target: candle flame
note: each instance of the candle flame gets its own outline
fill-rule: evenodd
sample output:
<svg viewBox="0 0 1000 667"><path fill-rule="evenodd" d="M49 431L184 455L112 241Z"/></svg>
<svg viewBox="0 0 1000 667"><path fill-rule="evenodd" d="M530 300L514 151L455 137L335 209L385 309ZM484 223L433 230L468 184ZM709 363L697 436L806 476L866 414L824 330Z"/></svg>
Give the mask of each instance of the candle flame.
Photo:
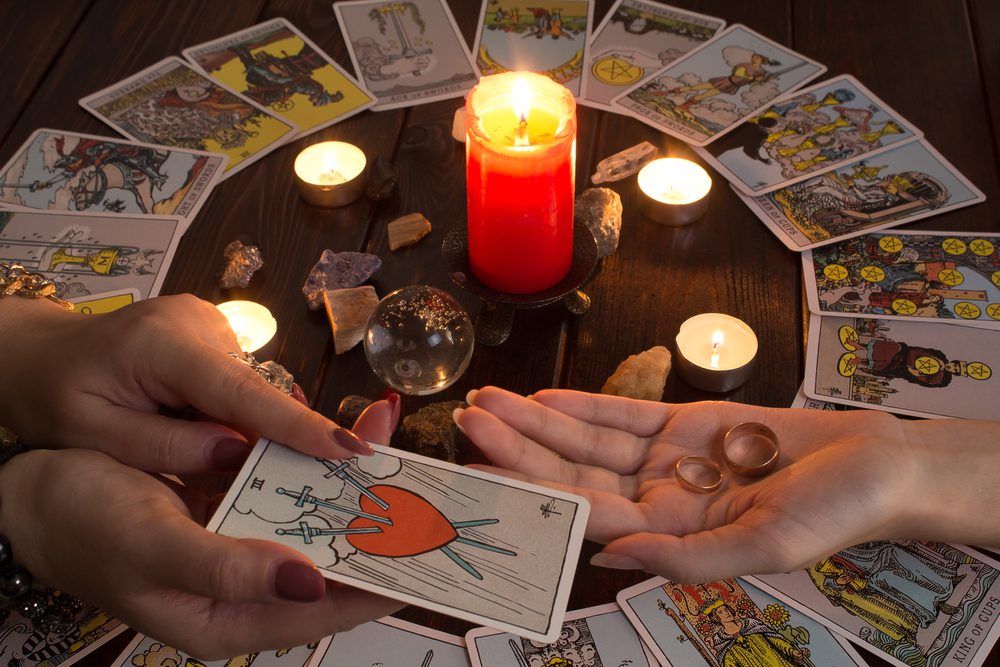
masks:
<svg viewBox="0 0 1000 667"><path fill-rule="evenodd" d="M720 330L715 330L712 336L712 353L710 359L710 366L713 368L719 368L720 358L719 349L722 345L724 341L724 333Z"/></svg>
<svg viewBox="0 0 1000 667"><path fill-rule="evenodd" d="M526 79L517 79L513 85L511 94L513 110L515 115L522 124L527 124L531 106L531 90Z"/></svg>

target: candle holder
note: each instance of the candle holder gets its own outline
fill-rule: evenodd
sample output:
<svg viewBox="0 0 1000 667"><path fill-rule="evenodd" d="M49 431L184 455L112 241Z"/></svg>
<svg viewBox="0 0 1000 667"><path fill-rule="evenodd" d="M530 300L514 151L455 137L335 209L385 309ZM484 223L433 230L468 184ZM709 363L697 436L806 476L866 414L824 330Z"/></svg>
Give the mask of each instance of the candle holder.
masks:
<svg viewBox="0 0 1000 667"><path fill-rule="evenodd" d="M347 206L358 199L365 187L364 175L367 162L364 152L352 144L336 141L329 141L312 145L300 152L296 158L294 168L299 193L306 202L317 207L332 208Z"/></svg>
<svg viewBox="0 0 1000 667"><path fill-rule="evenodd" d="M707 213L712 182L711 178L705 170L694 162L678 158L663 158L651 161L641 169L637 177L640 189L643 194L641 201L643 214L653 221L666 226L681 226L690 224L700 219Z"/></svg>
<svg viewBox="0 0 1000 667"><path fill-rule="evenodd" d="M496 290L480 281L470 269L468 236L464 228L451 231L442 242L442 253L447 263L448 272L453 282L477 296L483 303L474 323L476 342L489 346L499 345L506 341L513 327L513 321L517 310L543 307L561 301L570 312L580 315L586 312L591 304L590 297L579 288L593 275L598 261L598 248L593 235L585 225L574 225L572 262L568 273L555 285L542 291L525 294L508 293Z"/></svg>

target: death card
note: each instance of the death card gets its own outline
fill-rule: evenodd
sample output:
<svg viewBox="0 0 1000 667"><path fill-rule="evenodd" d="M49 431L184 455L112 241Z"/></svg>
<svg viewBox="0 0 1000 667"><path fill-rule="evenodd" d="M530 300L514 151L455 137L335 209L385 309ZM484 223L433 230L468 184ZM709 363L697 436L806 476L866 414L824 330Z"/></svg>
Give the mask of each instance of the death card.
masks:
<svg viewBox="0 0 1000 667"><path fill-rule="evenodd" d="M80 103L84 108L130 138L154 144L220 153L229 157L227 176L239 171L296 135L297 127L206 77L179 58L170 57L117 84L82 99Z"/></svg>
<svg viewBox="0 0 1000 667"><path fill-rule="evenodd" d="M808 179L814 174L855 162L860 157L873 156L921 136L918 130L850 75L841 75L805 90L784 97L754 116L724 139L696 152L744 194L756 196Z"/></svg>
<svg viewBox="0 0 1000 667"><path fill-rule="evenodd" d="M9 611L0 624L0 652L6 664L19 667L50 667L54 665L68 667L127 629L124 625L104 612L87 603L76 600L70 602L64 599L69 596L61 596L62 602L70 605L64 611L70 620L46 632L34 628L34 624L15 611Z"/></svg>
<svg viewBox="0 0 1000 667"><path fill-rule="evenodd" d="M349 631L339 633L321 643L315 652L308 667L341 667L345 665L369 665L383 667L464 667L471 667L463 638L390 617L360 625Z"/></svg>
<svg viewBox="0 0 1000 667"><path fill-rule="evenodd" d="M969 323L1000 329L1000 235L941 232L911 232L897 231L869 234L848 239L803 253L804 286L810 311L819 315L836 314L870 318Z"/></svg>
<svg viewBox="0 0 1000 667"><path fill-rule="evenodd" d="M820 561L808 569L785 574L754 576L752 580L791 605L898 667L978 667L986 658L1000 633L1000 580L1000 564L968 548L941 543L903 542L870 542L851 547Z"/></svg>
<svg viewBox="0 0 1000 667"><path fill-rule="evenodd" d="M729 579L699 585L680 585L658 577L621 591L617 601L627 617L662 664L667 667L738 665L808 665L812 667L841 667L866 664L853 648L814 620L743 580Z"/></svg>
<svg viewBox="0 0 1000 667"><path fill-rule="evenodd" d="M592 0L542 0L526 5L519 0L482 0L482 4L474 50L477 68L482 76L512 71L529 71L541 74L566 87L578 98L581 94L584 65L587 61L587 48L594 9Z"/></svg>
<svg viewBox="0 0 1000 667"><path fill-rule="evenodd" d="M487 628L476 628L467 633L466 640L473 667L579 667L658 667L656 660L642 642L617 604L612 603L568 613L558 639L552 643L544 644Z"/></svg>
<svg viewBox="0 0 1000 667"><path fill-rule="evenodd" d="M212 661L204 661L155 640L139 633L110 667L250 667L305 667L319 642L304 646L248 654L227 659Z"/></svg>
<svg viewBox="0 0 1000 667"><path fill-rule="evenodd" d="M745 120L765 108L772 100L799 87L826 70L824 66L772 41L742 25L737 24L717 34L713 39L662 69L613 100L613 107L623 110L650 125L695 146L704 146L732 130Z"/></svg>
<svg viewBox="0 0 1000 667"><path fill-rule="evenodd" d="M227 161L225 155L131 142L118 139L41 128L32 135L0 172L0 201L22 208L62 211L89 211L109 214L178 216L185 220L185 228L189 225L221 176Z"/></svg>
<svg viewBox="0 0 1000 667"><path fill-rule="evenodd" d="M465 42L446 3L441 0L413 0L405 2L387 2L383 0L361 0L350 2L337 2L333 7L346 41L355 70L360 74L363 83L376 99L375 110L386 110L463 96L477 83L477 74Z"/></svg>
<svg viewBox="0 0 1000 667"><path fill-rule="evenodd" d="M298 127L301 136L329 126L360 112L374 103L374 98L361 87L358 82L286 19L277 18L247 29L183 51L184 55L211 78L236 91Z"/></svg>
<svg viewBox="0 0 1000 667"><path fill-rule="evenodd" d="M888 150L871 159L865 158L759 196L751 197L734 188L743 201L788 248L797 252L822 246L869 232L898 226L984 201L986 196L924 140L920 139Z"/></svg>
<svg viewBox="0 0 1000 667"><path fill-rule="evenodd" d="M583 97L580 103L607 110L614 110L610 102L628 88L645 81L651 75L709 40L726 25L724 20L645 0L618 0L595 30L589 46L588 63L584 71Z"/></svg>
<svg viewBox="0 0 1000 667"><path fill-rule="evenodd" d="M810 319L804 388L807 395L816 399L916 416L935 418L953 417L977 419L994 419L1000 409L1000 382L992 371L1000 367L1000 331L970 326L944 326L940 323L811 315Z"/></svg>
<svg viewBox="0 0 1000 667"><path fill-rule="evenodd" d="M58 297L68 300L123 289L135 289L143 300L158 295L180 236L181 221L177 218L145 218L117 216L113 217L86 213L69 214L28 211L0 211L0 261L20 263L30 271L40 273L56 284Z"/></svg>
<svg viewBox="0 0 1000 667"><path fill-rule="evenodd" d="M226 536L266 539L287 544L311 558L328 578L439 612L542 641L551 641L558 636L589 510L584 498L377 446L375 456L333 461L311 458L265 439L258 443L209 527Z"/></svg>

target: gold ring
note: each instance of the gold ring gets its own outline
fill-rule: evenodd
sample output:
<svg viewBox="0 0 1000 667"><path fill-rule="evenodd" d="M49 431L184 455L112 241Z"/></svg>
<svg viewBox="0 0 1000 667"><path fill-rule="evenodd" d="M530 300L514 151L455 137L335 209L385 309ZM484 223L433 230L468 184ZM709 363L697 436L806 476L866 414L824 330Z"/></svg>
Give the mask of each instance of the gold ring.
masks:
<svg viewBox="0 0 1000 667"><path fill-rule="evenodd" d="M763 424L755 422L743 422L731 428L725 435L723 445L723 457L727 466L739 475L747 477L761 477L772 471L778 462L780 451L777 437L771 429Z"/></svg>
<svg viewBox="0 0 1000 667"><path fill-rule="evenodd" d="M685 488L696 493L711 493L720 488L724 477L722 470L716 462L703 456L688 455L683 457L676 462L674 467L677 481ZM686 474L684 468L697 467L697 472ZM697 476L699 472L709 480L699 482Z"/></svg>

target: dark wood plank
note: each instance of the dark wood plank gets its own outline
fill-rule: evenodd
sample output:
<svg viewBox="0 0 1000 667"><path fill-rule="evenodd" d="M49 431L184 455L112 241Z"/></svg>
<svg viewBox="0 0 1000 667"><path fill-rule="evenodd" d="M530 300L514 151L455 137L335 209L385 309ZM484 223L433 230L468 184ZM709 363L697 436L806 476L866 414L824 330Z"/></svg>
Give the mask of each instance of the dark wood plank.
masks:
<svg viewBox="0 0 1000 667"><path fill-rule="evenodd" d="M1000 4L989 0L969 0L969 19L974 40L975 53L979 66L979 76L988 107L992 154L994 164L1000 165L1000 99L1000 35ZM979 144L982 159L986 158L986 141ZM993 216L995 224L1000 228L1000 223ZM962 101L963 107L970 102Z"/></svg>

